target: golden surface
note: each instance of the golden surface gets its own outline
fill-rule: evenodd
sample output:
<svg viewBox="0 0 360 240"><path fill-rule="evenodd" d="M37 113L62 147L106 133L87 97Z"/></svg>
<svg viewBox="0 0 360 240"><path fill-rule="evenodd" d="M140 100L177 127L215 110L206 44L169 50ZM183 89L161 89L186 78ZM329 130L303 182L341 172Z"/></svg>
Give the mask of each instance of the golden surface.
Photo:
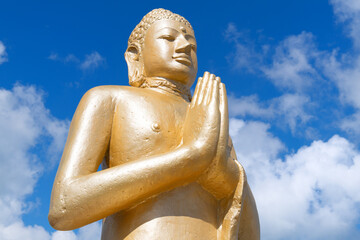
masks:
<svg viewBox="0 0 360 240"><path fill-rule="evenodd" d="M103 218L102 240L123 239L259 239L259 225L256 207L242 167L236 160L236 156L229 134L228 108L225 87L219 78L207 72L199 79L192 100L189 89L194 82L197 71L196 42L191 25L183 18L166 10L156 9L146 15L131 35L125 56L129 69L129 76L131 87L119 86L102 86L91 89L83 97L74 115L61 161L54 183L49 214L49 222L57 230L72 230ZM103 164L103 170L97 171L99 164Z"/></svg>

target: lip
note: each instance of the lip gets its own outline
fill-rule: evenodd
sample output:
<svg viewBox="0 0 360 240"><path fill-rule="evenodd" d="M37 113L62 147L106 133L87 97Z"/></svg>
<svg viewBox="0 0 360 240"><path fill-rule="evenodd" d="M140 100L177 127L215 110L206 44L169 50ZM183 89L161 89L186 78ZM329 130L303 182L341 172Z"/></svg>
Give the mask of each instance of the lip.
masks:
<svg viewBox="0 0 360 240"><path fill-rule="evenodd" d="M192 63L189 57L185 56L177 56L173 57L174 60L180 63L184 64L188 66L190 66Z"/></svg>

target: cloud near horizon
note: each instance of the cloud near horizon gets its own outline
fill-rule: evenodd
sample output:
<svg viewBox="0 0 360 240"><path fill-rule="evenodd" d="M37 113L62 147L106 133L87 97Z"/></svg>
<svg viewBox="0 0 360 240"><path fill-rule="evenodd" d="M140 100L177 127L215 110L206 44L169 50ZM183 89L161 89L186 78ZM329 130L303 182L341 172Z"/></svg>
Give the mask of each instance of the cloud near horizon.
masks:
<svg viewBox="0 0 360 240"><path fill-rule="evenodd" d="M233 117L230 121L230 133L232 137L239 161L243 164L256 200L260 219L262 238L267 240L304 239L312 240L321 239L359 239L360 232L357 227L360 217L360 196L357 185L360 181L360 153L352 143L336 134L327 141L314 141L308 146L303 146L294 153L285 155L282 159L278 155L286 150L285 144L269 132L270 125L257 121L244 121Z"/></svg>

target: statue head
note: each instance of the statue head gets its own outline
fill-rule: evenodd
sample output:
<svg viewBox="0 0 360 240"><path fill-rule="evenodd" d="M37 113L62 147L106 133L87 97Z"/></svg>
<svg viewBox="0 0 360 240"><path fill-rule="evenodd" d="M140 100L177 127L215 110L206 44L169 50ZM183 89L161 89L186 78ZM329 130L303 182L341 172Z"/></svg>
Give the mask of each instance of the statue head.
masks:
<svg viewBox="0 0 360 240"><path fill-rule="evenodd" d="M195 79L197 71L196 42L193 29L189 22L183 17L168 10L162 9L154 9L143 17L141 21L132 32L128 41L128 47L125 53L125 58L128 65L129 83L133 86L140 87L146 82L146 78L151 77L158 77L168 79L182 84L189 88L193 83Z"/></svg>

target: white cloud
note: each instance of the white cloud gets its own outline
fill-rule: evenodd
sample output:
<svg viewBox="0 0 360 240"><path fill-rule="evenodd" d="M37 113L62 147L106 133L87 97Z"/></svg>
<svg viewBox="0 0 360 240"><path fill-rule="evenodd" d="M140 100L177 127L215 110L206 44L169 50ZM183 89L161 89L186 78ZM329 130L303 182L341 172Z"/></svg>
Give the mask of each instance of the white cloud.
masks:
<svg viewBox="0 0 360 240"><path fill-rule="evenodd" d="M13 90L9 91L4 89L0 89L0 109L1 113L0 118L0 132L2 133L0 139L0 159L2 167L0 170L1 198L2 201L13 200L17 201L26 195L32 192L38 173L41 169L34 154L29 154L29 150L33 147L43 131L41 123L38 123L38 119L45 118L48 114L41 103L41 95L36 93L36 90L32 87L27 88L20 86L15 86ZM21 171L21 177L18 176Z"/></svg>
<svg viewBox="0 0 360 240"><path fill-rule="evenodd" d="M261 68L265 75L278 87L282 89L286 89L298 92L302 92L306 88L311 87L313 82L318 76L317 71L311 63L312 59L316 58L319 53L314 44L314 37L311 33L303 32L301 34L288 37L277 46L270 66L263 66Z"/></svg>
<svg viewBox="0 0 360 240"><path fill-rule="evenodd" d="M279 159L278 155L284 148L282 143L268 132L269 125L259 122L247 122L237 119L232 119L230 129L239 160L244 166L256 199L261 223L262 239L347 239L359 239L360 231L356 226L360 218L360 194L358 190L358 184L360 180L360 154L349 141L336 135L326 142L320 141L315 141L309 146L302 147L295 153L287 156L283 159Z"/></svg>
<svg viewBox="0 0 360 240"><path fill-rule="evenodd" d="M102 56L96 51L95 51L90 54L85 55L85 59L82 61L76 56L73 54L69 54L65 56L67 57L61 57L56 53L51 53L48 57L49 60L55 61L59 61L65 64L69 63L73 63L74 64L84 71L93 70L105 63L105 58Z"/></svg>
<svg viewBox="0 0 360 240"><path fill-rule="evenodd" d="M238 99L231 99L236 103L230 106L230 112L241 117L246 115L259 118L268 119L281 118L290 127L292 134L296 133L296 127L314 118L315 113L324 112L320 107L326 103L328 114L336 114L335 118L324 124L330 124L355 135L360 136L360 122L355 120L360 113L360 65L360 56L359 51L355 50L351 52L340 54L338 49L327 51L322 51L317 48L313 33L302 32L301 34L288 36L276 46L271 48L275 49L275 53L269 60L271 64L267 64L263 60L251 63L258 67L256 74L263 74L272 81L275 86L282 91L283 95L270 100L260 101L255 95ZM336 16L354 29L360 29L360 12L356 1L333 1ZM338 98L343 104L355 107L355 114L351 117L343 117L348 113L340 112ZM238 39L241 34L232 25L226 36L231 39ZM318 134L313 131L299 129L311 138ZM237 55L242 55L240 51L233 56L233 61L237 61ZM360 35L352 34L355 43ZM264 54L257 59L265 58ZM232 38L228 36L230 31Z"/></svg>
<svg viewBox="0 0 360 240"><path fill-rule="evenodd" d="M273 51L265 50L255 52L254 47L244 46L247 50L252 49L251 52L236 51L231 57L236 66L240 65L243 66L243 62L252 65L253 72L261 75L265 75L276 87L282 91L282 95L269 100L262 101L255 95L248 96L237 98L233 96L229 96L229 109L232 116L251 117L276 121L275 125L284 129L284 125L291 130L292 135L304 135L309 138L313 138L316 133L308 127L305 129L297 127L301 126L305 127L309 120L314 118L313 115L318 105L312 101L322 100L319 93L326 83L321 76L322 73L317 66L319 59L323 59L325 53L318 50L314 41L315 37L311 33L303 32L298 35L292 35L286 38L275 47L267 45L267 49L271 48L275 50L273 55L268 54ZM233 24L230 24L225 32L225 37L235 44L236 49L241 49L237 46L245 43L240 43L242 33L238 31ZM313 90L316 86L320 89L315 94ZM270 64L265 63L268 56ZM247 55L256 57L249 58Z"/></svg>
<svg viewBox="0 0 360 240"><path fill-rule="evenodd" d="M69 54L65 57L64 61L65 63L72 62L78 63L81 61L73 54Z"/></svg>
<svg viewBox="0 0 360 240"><path fill-rule="evenodd" d="M344 118L340 125L343 130L353 135L360 135L360 113L359 111L351 115Z"/></svg>
<svg viewBox="0 0 360 240"><path fill-rule="evenodd" d="M48 168L58 162L65 142L69 124L68 120L60 120L52 116L49 111L44 105L42 92L37 89L33 86L24 86L17 84L12 90L0 89L0 175L0 207L1 211L0 218L0 240L21 240L25 239L34 240L96 240L100 239L101 229L101 224L97 222L84 227L75 232L62 232L56 231L52 234L46 231L42 226L34 225L30 226L23 223L22 216L32 204L26 201L26 197L32 193L45 164ZM43 153L37 153L32 152L32 148L40 145L49 149Z"/></svg>
<svg viewBox="0 0 360 240"><path fill-rule="evenodd" d="M343 55L339 57L337 52L336 51L329 53L327 58L320 59L319 61L321 64L324 72L328 78L335 82L340 91L340 97L343 102L351 105L356 108L360 109L360 95L358 94L360 90L360 56L351 56L347 54ZM340 60L337 59L340 58Z"/></svg>
<svg viewBox="0 0 360 240"><path fill-rule="evenodd" d="M77 234L76 234L72 231L57 231L53 233L51 240L99 240L101 237L101 224L100 222L96 222L91 224L90 224L79 229Z"/></svg>
<svg viewBox="0 0 360 240"><path fill-rule="evenodd" d="M57 160L61 157L59 149L63 147L68 127L68 122L59 120L53 117L43 104L42 93L33 86L28 87L16 84L12 90L0 89L0 166L0 186L1 190L0 195L0 206L1 210L0 219L0 239L49 239L49 235L41 226L24 226L21 216L31 204L24 201L27 196L32 193L39 176L43 169L43 165L40 161L39 156L31 151L33 147L37 146L40 142L46 146L50 146L50 151Z"/></svg>
<svg viewBox="0 0 360 240"><path fill-rule="evenodd" d="M51 53L48 57L49 60L53 60L54 61L59 60L59 57L57 53Z"/></svg>
<svg viewBox="0 0 360 240"><path fill-rule="evenodd" d="M360 49L360 2L357 0L330 0L331 4L333 5L334 11L337 17L338 21L342 22L346 24L346 30L349 37L353 40L355 48L356 47L359 51Z"/></svg>
<svg viewBox="0 0 360 240"><path fill-rule="evenodd" d="M244 165L257 202L262 228L262 239L360 239L360 231L358 227L360 216L360 197L358 186L360 179L360 153L353 144L346 139L335 135L327 141L314 141L308 146L304 146L293 153L281 158L278 155L285 149L281 141L269 133L270 126L262 122L245 121L232 118L231 132L240 162ZM311 102L315 100L311 94L316 85L320 85L319 92L326 84L335 83L339 91L341 101L354 107L356 113L343 119L339 126L346 131L360 136L360 55L360 0L331 0L339 21L345 24L348 34L354 42L354 51L340 55L337 49L328 52L319 50L315 44L314 35L305 32L288 37L277 46L270 65L259 63L260 69L277 87L285 92L282 96L263 102L252 96L229 100L235 103L230 110L234 116L251 116L274 120L275 124L280 121L283 113L291 130L295 131L297 126L307 122L314 117L308 112L313 107L324 106ZM323 81L322 76L328 77L329 83Z"/></svg>
<svg viewBox="0 0 360 240"><path fill-rule="evenodd" d="M258 97L257 95L243 96L239 98L237 98L233 95L229 95L228 97L229 107L229 111L230 115L235 116L246 116L248 115L258 117L269 117L273 115L273 113L270 108L263 103L260 102Z"/></svg>
<svg viewBox="0 0 360 240"><path fill-rule="evenodd" d="M226 40L234 44L235 52L228 56L228 61L231 62L232 67L238 69L245 69L251 72L257 71L256 67L261 59L262 55L256 52L254 48L254 44L248 39L250 38L245 37L243 33L238 30L235 24L229 23L225 31L224 36Z"/></svg>
<svg viewBox="0 0 360 240"><path fill-rule="evenodd" d="M72 231L57 231L53 233L51 240L77 240L76 234Z"/></svg>
<svg viewBox="0 0 360 240"><path fill-rule="evenodd" d="M309 112L312 106L312 105L308 96L299 94L284 94L279 97L271 99L270 100L261 102L256 95L244 96L237 98L233 95L229 95L229 110L230 116L250 117L271 120L276 119L276 125L282 128L285 126L289 127L293 135L302 133L304 125L313 117Z"/></svg>
<svg viewBox="0 0 360 240"><path fill-rule="evenodd" d="M7 55L6 48L2 41L0 41L0 66L3 63L8 61Z"/></svg>
<svg viewBox="0 0 360 240"><path fill-rule="evenodd" d="M60 61L64 63L75 62L75 63L79 63L81 61L73 54L69 54L65 57L64 58L59 56L58 53L53 53L55 52L51 53L48 57L49 60L56 61Z"/></svg>
<svg viewBox="0 0 360 240"><path fill-rule="evenodd" d="M105 62L105 59L96 51L95 51L90 54L85 56L85 60L81 63L80 68L83 70L89 70L94 69L98 67Z"/></svg>
<svg viewBox="0 0 360 240"><path fill-rule="evenodd" d="M271 161L277 157L279 153L285 150L285 146L280 140L272 135L269 131L270 125L259 121L245 121L235 118L230 118L230 127L229 131L233 141L239 161L243 164L250 179L250 183L254 183L256 181L260 181L268 174L272 164ZM254 175L252 173L258 171L263 174ZM263 165L260 169L259 165Z"/></svg>
<svg viewBox="0 0 360 240"><path fill-rule="evenodd" d="M262 239L310 239L360 239L360 230L358 226L360 219L360 196L358 184L360 180L360 152L350 141L336 134L327 141L314 141L308 146L304 146L294 152L283 157L279 154L286 148L281 141L269 133L270 125L261 122L245 121L233 118L230 129L240 162L244 165L257 202L261 223ZM263 119L273 119L275 124L282 121L282 113L291 130L295 131L299 125L306 123L317 115L309 113L325 105L315 101L325 101L317 98L323 88L328 90L336 86L339 90L340 98L344 104L348 104L354 107L355 113L342 119L339 126L347 132L360 135L360 54L360 0L331 0L338 20L345 24L348 35L354 42L354 48L350 53L339 54L340 50L320 51L315 44L315 37L310 33L304 32L298 35L289 36L278 45L269 65L258 62L261 71L280 89L285 92L282 96L261 102L254 96L231 99L235 104L229 107L234 116L254 116ZM331 92L337 96L337 91Z"/></svg>
<svg viewBox="0 0 360 240"><path fill-rule="evenodd" d="M91 224L90 224L79 229L78 235L77 236L77 240L99 240L101 235L101 222L96 222Z"/></svg>
<svg viewBox="0 0 360 240"><path fill-rule="evenodd" d="M0 224L0 239L5 240L24 240L22 239L31 240L50 240L50 236L48 232L42 227L37 225L31 226L24 226L23 222L19 221L18 221L6 226Z"/></svg>
<svg viewBox="0 0 360 240"><path fill-rule="evenodd" d="M298 94L285 94L277 98L273 99L272 106L277 115L277 117L281 122L285 122L290 128L292 134L295 134L298 126L303 126L313 117L305 110L305 106L310 108L310 100L307 96Z"/></svg>
<svg viewBox="0 0 360 240"><path fill-rule="evenodd" d="M302 32L301 34L288 36L275 47L264 43L260 48L257 48L253 41L246 37L244 33L239 31L234 23L229 23L224 35L226 40L233 44L235 48L235 52L231 53L227 56L228 60L235 69L244 69L257 74L261 73L271 80L275 86L283 90L289 91L302 92L311 86L320 76L316 68L313 64L322 54L316 47L313 34L306 32ZM271 60L269 65L266 60ZM273 49L275 53L271 55Z"/></svg>
<svg viewBox="0 0 360 240"><path fill-rule="evenodd" d="M326 57L318 60L319 64L322 68L325 75L337 85L340 95L340 99L343 103L351 105L355 108L355 113L351 116L347 116L340 124L341 128L351 134L360 135L360 122L358 121L360 118L360 80L360 31L360 2L356 0L331 0L335 14L339 22L343 23L349 37L353 40L354 47L349 53L340 54L338 50L334 50L331 52L327 53Z"/></svg>

